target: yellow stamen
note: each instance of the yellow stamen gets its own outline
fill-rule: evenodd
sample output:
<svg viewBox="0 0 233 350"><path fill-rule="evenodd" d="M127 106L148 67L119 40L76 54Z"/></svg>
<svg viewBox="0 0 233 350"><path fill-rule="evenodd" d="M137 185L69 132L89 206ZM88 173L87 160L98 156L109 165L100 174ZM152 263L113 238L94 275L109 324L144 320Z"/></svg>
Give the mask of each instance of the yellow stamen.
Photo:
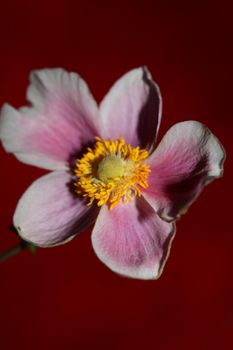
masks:
<svg viewBox="0 0 233 350"><path fill-rule="evenodd" d="M89 199L88 205L91 205L96 199L98 207L108 203L110 210L119 203L121 199L123 203L131 201L132 197L141 195L140 188L144 188L148 187L147 178L151 168L143 162L148 156L148 151L126 144L123 137L115 141L111 140L103 140L96 136L96 142L93 149L89 148L82 158L76 161L75 172L77 179L75 183L77 194Z"/></svg>

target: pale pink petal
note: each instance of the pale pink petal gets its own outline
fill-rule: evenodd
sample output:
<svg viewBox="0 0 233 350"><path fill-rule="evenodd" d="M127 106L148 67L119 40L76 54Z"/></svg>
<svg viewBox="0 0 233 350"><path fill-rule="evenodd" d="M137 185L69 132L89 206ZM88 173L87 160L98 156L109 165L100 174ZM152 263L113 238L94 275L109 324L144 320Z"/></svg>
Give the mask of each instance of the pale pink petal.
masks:
<svg viewBox="0 0 233 350"><path fill-rule="evenodd" d="M142 193L152 206L163 219L168 221L176 219L180 214L184 213L193 201L200 193L204 186L213 179L222 175L223 170L224 152L223 148L217 138L201 123L194 121L187 121L176 124L168 130L158 147L147 161L151 168L151 172L148 178L148 188Z"/></svg>
<svg viewBox="0 0 233 350"><path fill-rule="evenodd" d="M100 110L102 122L101 134L103 138L108 138L117 139L121 135L125 138L126 142L134 146L140 146L149 149L153 144L160 124L161 114L161 95L158 87L153 81L149 71L145 68L137 68L127 73L115 83L103 100L100 105Z"/></svg>
<svg viewBox="0 0 233 350"><path fill-rule="evenodd" d="M38 179L28 188L19 201L14 216L14 224L22 238L36 245L44 247L51 246L62 243L70 239L75 235L86 229L96 218L97 212L95 207L89 208L72 190L71 175L62 171L60 172L53 172Z"/></svg>
<svg viewBox="0 0 233 350"><path fill-rule="evenodd" d="M80 151L82 147L94 141L94 137L99 134L98 129L98 108L85 82L76 73L69 73L61 69L45 69L33 72L30 76L31 83L28 89L27 97L32 106L22 108L17 111L8 105L4 106L1 113L0 126L0 138L6 151L14 153L17 158L23 162L52 170L64 169L72 157Z"/></svg>
<svg viewBox="0 0 233 350"><path fill-rule="evenodd" d="M92 233L92 243L95 251L100 260L112 270L122 275L134 278L145 279L155 279L159 277L169 252L170 245L175 231L175 225L166 222L160 219L149 204L142 198L126 204L120 204L109 211L108 206L103 206L101 209Z"/></svg>

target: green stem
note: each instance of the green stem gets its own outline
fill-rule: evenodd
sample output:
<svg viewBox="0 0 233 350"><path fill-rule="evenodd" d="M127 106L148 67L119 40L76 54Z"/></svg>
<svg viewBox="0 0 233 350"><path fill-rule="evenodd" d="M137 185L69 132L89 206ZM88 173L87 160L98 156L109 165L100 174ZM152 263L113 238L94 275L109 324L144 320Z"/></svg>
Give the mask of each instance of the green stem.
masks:
<svg viewBox="0 0 233 350"><path fill-rule="evenodd" d="M0 262L4 261L20 252L26 248L28 248L28 244L26 242L22 241L20 243L6 251L0 254Z"/></svg>

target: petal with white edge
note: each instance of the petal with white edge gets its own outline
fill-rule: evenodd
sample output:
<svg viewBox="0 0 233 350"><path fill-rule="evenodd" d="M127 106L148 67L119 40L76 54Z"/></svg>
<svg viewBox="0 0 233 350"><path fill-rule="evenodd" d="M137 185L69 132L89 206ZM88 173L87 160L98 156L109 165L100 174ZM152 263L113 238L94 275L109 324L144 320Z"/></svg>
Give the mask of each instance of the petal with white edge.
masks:
<svg viewBox="0 0 233 350"><path fill-rule="evenodd" d="M30 76L31 83L28 88L27 97L32 106L20 108L18 111L5 103L1 112L0 123L0 138L6 151L13 153L22 162L51 170L61 170L66 168L66 163L86 145L94 141L94 137L99 134L98 130L99 114L97 106L86 84L79 75L73 73L69 73L62 69L45 69L32 72Z"/></svg>
<svg viewBox="0 0 233 350"><path fill-rule="evenodd" d="M87 207L86 203L73 192L70 174L63 172L53 172L38 179L28 188L19 201L13 219L14 225L23 239L32 243L38 246L45 247L51 246L63 243L72 238L77 234L85 230L95 219L98 212L96 207Z"/></svg>
<svg viewBox="0 0 233 350"><path fill-rule="evenodd" d="M106 206L102 207L94 227L92 235L92 243L95 251L100 260L112 270L124 276L141 279L155 279L159 277L168 255L172 239L175 232L175 224L168 223L160 219L150 205L142 198L135 199L126 204L120 204L111 210Z"/></svg>
<svg viewBox="0 0 233 350"><path fill-rule="evenodd" d="M100 104L100 112L102 121L101 134L103 138L119 139L120 135L124 137L127 143L131 144L133 146L138 146L149 149L153 146L160 123L161 117L162 101L159 88L152 79L151 75L147 68L141 67L130 71L119 79L113 86Z"/></svg>
<svg viewBox="0 0 233 350"><path fill-rule="evenodd" d="M148 179L148 187L143 191L143 195L151 205L163 219L169 221L174 220L184 213L201 192L205 185L215 178L220 177L223 171L223 163L225 156L224 149L218 140L210 131L207 127L200 123L195 121L187 121L176 124L170 128L153 154L148 158L147 162L151 169Z"/></svg>

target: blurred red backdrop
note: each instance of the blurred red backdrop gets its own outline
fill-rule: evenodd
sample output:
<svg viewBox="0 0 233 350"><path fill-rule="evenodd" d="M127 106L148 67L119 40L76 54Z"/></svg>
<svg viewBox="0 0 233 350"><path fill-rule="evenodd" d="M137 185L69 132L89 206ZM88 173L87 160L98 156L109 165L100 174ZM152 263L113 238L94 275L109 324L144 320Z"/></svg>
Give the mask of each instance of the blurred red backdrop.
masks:
<svg viewBox="0 0 233 350"><path fill-rule="evenodd" d="M233 256L233 240L231 219L232 187L233 170L231 156L233 116L232 99L233 61L232 38L233 33L231 1L127 1L70 1L13 1L9 0L1 4L0 23L1 56L0 75L0 93L1 103L6 101L16 107L24 105L29 72L33 69L47 67L60 67L79 72L86 80L99 102L113 82L125 72L135 67L146 64L161 88L164 105L163 119L160 136L175 122L194 118L207 125L223 143L228 153L224 177L211 184L178 224L178 231L163 275L159 280L146 282L121 278L110 271L95 257L90 241L90 231L66 245L51 249L41 249L33 256L27 250L0 265L0 347L5 350L12 349L80 349L167 349L180 350L233 349L233 282L232 278ZM18 242L17 238L7 230L18 199L30 183L46 172L20 163L1 149L0 251L5 250Z"/></svg>

